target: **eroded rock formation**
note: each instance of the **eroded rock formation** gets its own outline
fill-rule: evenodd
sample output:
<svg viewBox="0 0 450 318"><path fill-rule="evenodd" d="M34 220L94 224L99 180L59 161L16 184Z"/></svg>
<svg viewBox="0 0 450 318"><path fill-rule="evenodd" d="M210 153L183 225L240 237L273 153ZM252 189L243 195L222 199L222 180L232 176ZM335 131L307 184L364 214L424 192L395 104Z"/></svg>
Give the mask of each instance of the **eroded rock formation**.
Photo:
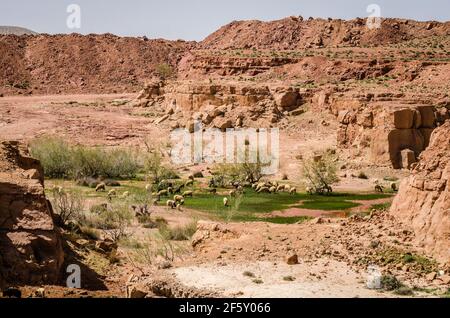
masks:
<svg viewBox="0 0 450 318"><path fill-rule="evenodd" d="M29 284L56 283L59 278L60 270L64 257L60 234L53 221L52 209L44 194L43 179L43 171L40 163L29 156L24 146L16 142L5 142L0 142L0 282L18 284L24 283Z"/></svg>
<svg viewBox="0 0 450 318"><path fill-rule="evenodd" d="M394 202L391 209L391 213L406 224L412 227L415 232L417 241L431 254L437 259L444 263L450 264L450 120L434 131L429 148L421 154L419 162L412 171L412 175L402 183L399 193Z"/></svg>

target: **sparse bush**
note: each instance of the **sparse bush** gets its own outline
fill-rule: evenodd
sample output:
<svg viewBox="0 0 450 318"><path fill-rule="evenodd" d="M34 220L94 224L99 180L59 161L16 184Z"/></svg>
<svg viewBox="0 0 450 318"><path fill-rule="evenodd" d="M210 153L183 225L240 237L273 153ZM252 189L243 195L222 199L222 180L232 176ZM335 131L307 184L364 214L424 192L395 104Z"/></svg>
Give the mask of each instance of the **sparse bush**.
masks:
<svg viewBox="0 0 450 318"><path fill-rule="evenodd" d="M381 282L382 288L388 291L393 291L398 289L403 286L402 285L398 279L394 276L390 275L383 275L381 278Z"/></svg>
<svg viewBox="0 0 450 318"><path fill-rule="evenodd" d="M402 286L400 287L393 292L396 294L402 296L410 296L414 295L414 293L412 289L406 286Z"/></svg>
<svg viewBox="0 0 450 318"><path fill-rule="evenodd" d="M328 193L332 190L331 186L339 180L336 173L337 167L335 157L332 153L326 152L321 155L315 156L307 160L303 161L303 177L307 180L307 184L315 193L319 194Z"/></svg>
<svg viewBox="0 0 450 318"><path fill-rule="evenodd" d="M84 208L84 201L83 197L80 193L76 192L68 193L55 188L52 192L52 198L51 200L52 206L56 214L58 214L60 218L62 223L65 224L69 221L74 219L78 219L82 213Z"/></svg>
<svg viewBox="0 0 450 318"><path fill-rule="evenodd" d="M93 240L99 240L100 238L100 233L95 229L91 227L87 226L82 226L81 228L80 226L81 232L83 236Z"/></svg>
<svg viewBox="0 0 450 318"><path fill-rule="evenodd" d="M364 179L365 180L369 179L367 175L366 176L365 172L361 172L358 174L358 178L360 179Z"/></svg>
<svg viewBox="0 0 450 318"><path fill-rule="evenodd" d="M296 280L295 277L291 276L287 276L283 277L283 280L286 281L291 282Z"/></svg>
<svg viewBox="0 0 450 318"><path fill-rule="evenodd" d="M150 177L154 183L158 183L165 179L179 179L179 177L175 171L167 166L163 165L162 160L162 156L159 150L153 150L145 157L144 167L145 171Z"/></svg>
<svg viewBox="0 0 450 318"><path fill-rule="evenodd" d="M182 241L191 239L197 229L197 221L193 221L188 224L183 226L177 226L172 228L168 226L163 226L158 229L160 233L163 238L169 241Z"/></svg>
<svg viewBox="0 0 450 318"><path fill-rule="evenodd" d="M81 222L84 226L88 226L102 230L103 230L104 234L113 241L116 242L123 238L127 236L127 226L130 224L133 217L131 212L127 204L123 203L114 204L99 215L85 215L85 218Z"/></svg>
<svg viewBox="0 0 450 318"><path fill-rule="evenodd" d="M160 78L165 80L170 78L173 77L174 73L173 67L170 64L166 63L162 63L156 66L156 73Z"/></svg>

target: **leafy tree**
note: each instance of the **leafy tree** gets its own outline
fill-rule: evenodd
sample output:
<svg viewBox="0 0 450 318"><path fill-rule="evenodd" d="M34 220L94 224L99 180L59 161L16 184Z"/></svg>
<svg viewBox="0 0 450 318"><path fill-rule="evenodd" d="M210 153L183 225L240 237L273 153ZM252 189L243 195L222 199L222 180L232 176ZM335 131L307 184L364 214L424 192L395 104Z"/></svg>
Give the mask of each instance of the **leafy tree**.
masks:
<svg viewBox="0 0 450 318"><path fill-rule="evenodd" d="M314 156L303 162L303 175L307 182L308 188L308 192L312 193L321 194L328 194L332 192L332 185L340 180L337 175L337 170L336 159L334 155L328 152L326 152L321 155Z"/></svg>

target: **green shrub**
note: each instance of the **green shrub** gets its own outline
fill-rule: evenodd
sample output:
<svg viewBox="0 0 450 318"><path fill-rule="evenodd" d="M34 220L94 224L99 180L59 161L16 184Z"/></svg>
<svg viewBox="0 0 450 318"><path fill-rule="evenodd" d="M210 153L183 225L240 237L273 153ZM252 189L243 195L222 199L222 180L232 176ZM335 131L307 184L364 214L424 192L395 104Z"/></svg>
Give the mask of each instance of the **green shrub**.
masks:
<svg viewBox="0 0 450 318"><path fill-rule="evenodd" d="M394 276L390 275L383 275L381 279L381 284L384 290L391 291L398 290L402 285L398 279Z"/></svg>
<svg viewBox="0 0 450 318"><path fill-rule="evenodd" d="M173 68L170 64L166 63L162 63L158 65L157 65L155 70L157 75L162 79L168 79L174 76L174 72Z"/></svg>
<svg viewBox="0 0 450 318"><path fill-rule="evenodd" d="M44 168L45 175L50 178L71 178L78 179L86 177L128 178L133 178L140 169L138 154L128 149L106 149L97 147L77 146L71 146L61 139L56 137L42 137L31 142L30 147L32 156L40 160Z"/></svg>
<svg viewBox="0 0 450 318"><path fill-rule="evenodd" d="M69 177L73 163L69 145L61 139L52 137L42 137L31 142L30 147L30 152L32 156L40 161L43 167L46 176L52 178L64 178Z"/></svg>
<svg viewBox="0 0 450 318"><path fill-rule="evenodd" d="M159 231L162 237L167 240L172 241L182 241L191 239L195 232L196 232L197 227L197 223L198 222L194 221L186 225L182 226L173 227L173 228L167 226L163 226L159 228Z"/></svg>
<svg viewBox="0 0 450 318"><path fill-rule="evenodd" d="M98 148L90 148L82 146L78 146L72 150L73 158L72 175L74 178L89 177L98 177L100 176L110 178L133 178L139 170L139 166L137 156L132 151L123 149L113 149L109 150Z"/></svg>
<svg viewBox="0 0 450 318"><path fill-rule="evenodd" d="M366 180L370 178L364 173L366 172L360 172L358 176L359 179L363 179Z"/></svg>

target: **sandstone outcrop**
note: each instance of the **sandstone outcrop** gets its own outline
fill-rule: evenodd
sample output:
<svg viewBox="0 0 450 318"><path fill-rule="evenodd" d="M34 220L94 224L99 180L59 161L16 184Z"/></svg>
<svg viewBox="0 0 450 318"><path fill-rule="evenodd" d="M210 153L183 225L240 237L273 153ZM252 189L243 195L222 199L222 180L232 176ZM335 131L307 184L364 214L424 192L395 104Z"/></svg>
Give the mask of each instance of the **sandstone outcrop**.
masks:
<svg viewBox="0 0 450 318"><path fill-rule="evenodd" d="M34 285L35 284L53 284L58 281L64 257L60 233L54 224L51 205L45 197L43 183L43 171L40 163L29 156L24 146L16 142L5 142L0 142L0 279L7 283Z"/></svg>
<svg viewBox="0 0 450 318"><path fill-rule="evenodd" d="M276 123L284 116L298 109L304 102L304 97L298 88L287 86L276 86L270 87L266 85L246 84L231 82L210 83L204 82L178 81L167 83L159 81L151 81L144 88L135 100L131 102L131 106L138 107L151 107L162 115L155 123L158 124L169 119L180 123L193 133L195 120L201 121L204 126L221 129L245 127L252 126L265 127ZM256 125L255 122L261 120Z"/></svg>
<svg viewBox="0 0 450 318"><path fill-rule="evenodd" d="M445 107L436 107L432 105L409 104L387 100L388 101L363 101L356 99L349 103L335 101L331 108L336 115L340 126L338 133L338 144L344 148L356 148L360 150L368 150L368 156L372 162L381 165L390 166L396 169L407 169L416 161L419 156L429 145L432 132L449 116L449 110Z"/></svg>
<svg viewBox="0 0 450 318"><path fill-rule="evenodd" d="M395 199L391 209L391 213L414 230L417 242L424 247L426 251L432 255L438 260L444 263L450 264L450 120L432 133L430 147L421 154L420 160L413 170L412 175L403 182L398 195Z"/></svg>

